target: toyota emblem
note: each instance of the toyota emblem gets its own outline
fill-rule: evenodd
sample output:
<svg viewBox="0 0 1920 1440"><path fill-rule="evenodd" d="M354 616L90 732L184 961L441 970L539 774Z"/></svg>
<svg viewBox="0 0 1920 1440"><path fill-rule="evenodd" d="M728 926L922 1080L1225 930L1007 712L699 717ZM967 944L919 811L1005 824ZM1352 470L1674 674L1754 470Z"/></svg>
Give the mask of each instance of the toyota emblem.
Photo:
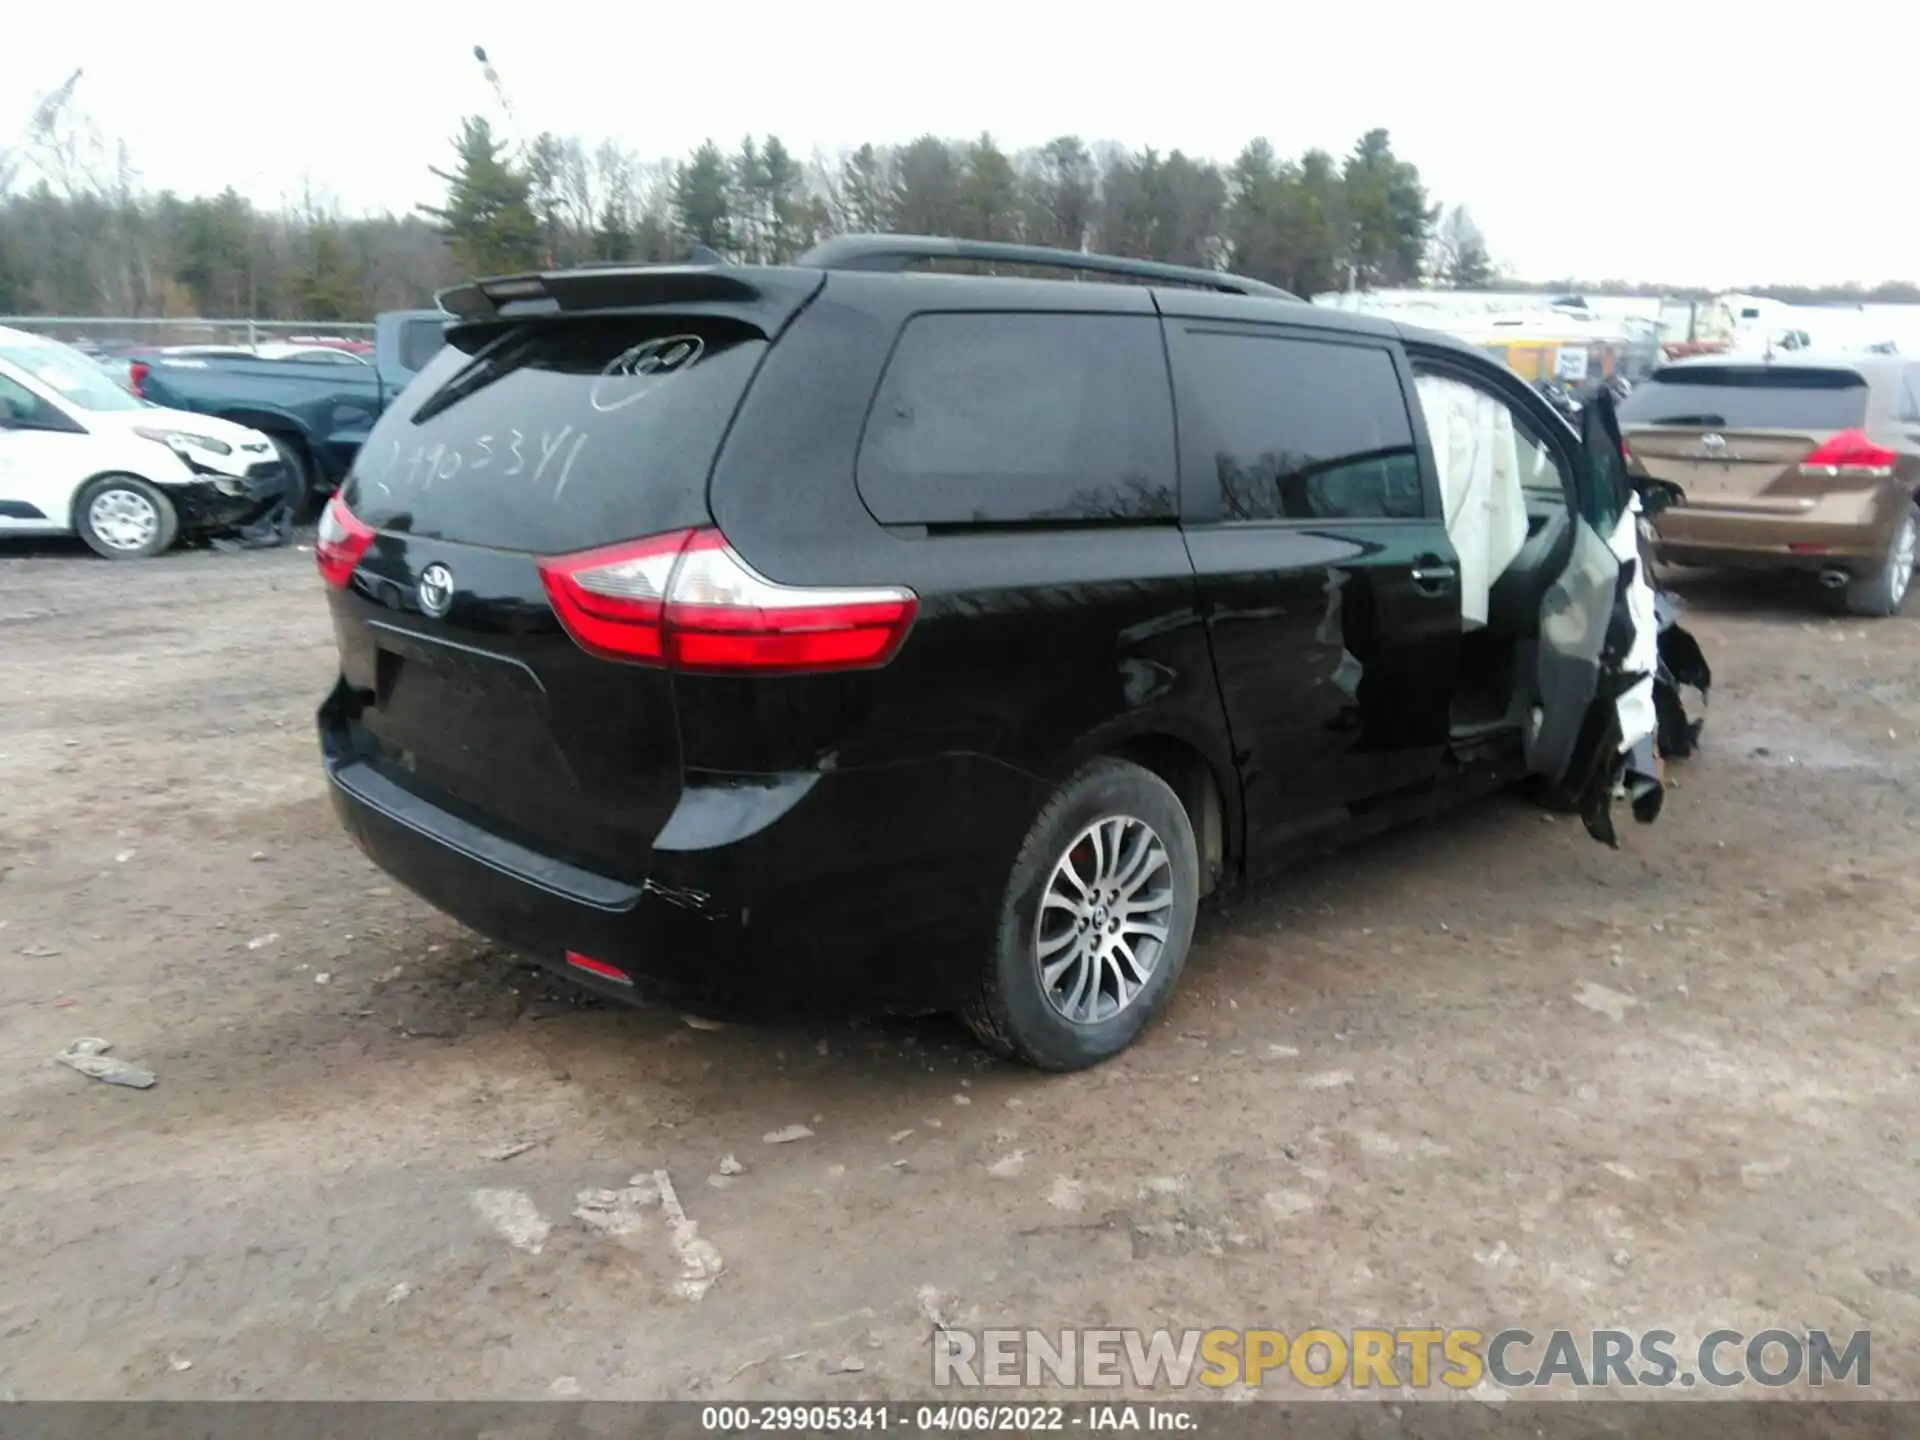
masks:
<svg viewBox="0 0 1920 1440"><path fill-rule="evenodd" d="M437 618L445 615L450 608L454 592L454 582L449 569L443 564L435 563L430 565L422 572L418 584L417 591L420 608L425 614Z"/></svg>
<svg viewBox="0 0 1920 1440"><path fill-rule="evenodd" d="M1717 433L1706 433L1701 438L1701 445L1705 450L1717 454L1725 449L1726 442L1723 436Z"/></svg>

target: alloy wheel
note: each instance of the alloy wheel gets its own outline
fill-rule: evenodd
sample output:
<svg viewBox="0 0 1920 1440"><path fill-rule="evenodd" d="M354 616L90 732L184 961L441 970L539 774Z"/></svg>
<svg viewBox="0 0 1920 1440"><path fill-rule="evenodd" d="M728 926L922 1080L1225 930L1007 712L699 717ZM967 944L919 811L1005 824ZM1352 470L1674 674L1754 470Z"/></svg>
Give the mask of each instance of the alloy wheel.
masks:
<svg viewBox="0 0 1920 1440"><path fill-rule="evenodd" d="M1072 1024L1091 1025L1108 1021L1132 1004L1144 990L1169 939L1174 911L1173 871L1167 847L1153 827L1135 816L1105 816L1080 832L1055 865L1042 896L1034 936L1034 957L1043 991L1053 1009Z"/></svg>

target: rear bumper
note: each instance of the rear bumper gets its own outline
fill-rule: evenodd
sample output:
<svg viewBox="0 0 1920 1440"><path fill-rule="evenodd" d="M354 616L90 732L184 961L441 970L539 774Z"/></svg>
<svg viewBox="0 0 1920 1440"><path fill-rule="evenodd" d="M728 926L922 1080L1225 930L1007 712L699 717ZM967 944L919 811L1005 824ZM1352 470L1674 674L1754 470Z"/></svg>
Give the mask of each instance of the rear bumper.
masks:
<svg viewBox="0 0 1920 1440"><path fill-rule="evenodd" d="M352 839L375 864L429 903L472 929L607 995L633 1000L637 990L730 1013L893 1012L950 1009L975 982L997 924L1000 899L1019 839L1044 799L1039 781L979 756L947 756L870 769L765 777L709 777L688 786L647 859L644 880L619 879L540 853L413 794L402 777L345 751L328 700L320 717L331 802ZM568 951L617 968L639 982L631 988L569 964Z"/></svg>
<svg viewBox="0 0 1920 1440"><path fill-rule="evenodd" d="M1821 569L1837 563L1852 566L1876 564L1888 552L1903 508L1911 503L1903 489L1891 486L1879 491L1838 491L1815 498L1806 509L1793 512L1766 511L1688 503L1662 511L1654 521L1657 545L1661 557L1679 563Z"/></svg>

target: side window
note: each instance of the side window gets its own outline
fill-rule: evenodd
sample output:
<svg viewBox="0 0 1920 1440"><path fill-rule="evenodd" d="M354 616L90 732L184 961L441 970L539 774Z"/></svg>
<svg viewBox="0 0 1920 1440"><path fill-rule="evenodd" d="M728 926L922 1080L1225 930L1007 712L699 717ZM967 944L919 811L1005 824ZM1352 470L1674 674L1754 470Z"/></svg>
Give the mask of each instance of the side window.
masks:
<svg viewBox="0 0 1920 1440"><path fill-rule="evenodd" d="M1409 415L1390 352L1380 348L1249 332L1189 331L1182 349L1193 402L1200 411L1226 520L1370 518L1420 518L1425 506Z"/></svg>
<svg viewBox="0 0 1920 1440"><path fill-rule="evenodd" d="M406 321L401 325L398 342L399 359L401 367L410 373L419 373L443 347L445 340L443 323L436 319Z"/></svg>
<svg viewBox="0 0 1920 1440"><path fill-rule="evenodd" d="M1567 480L1553 451L1523 417L1516 416L1514 439L1521 487L1527 492L1530 504L1538 501L1565 506Z"/></svg>
<svg viewBox="0 0 1920 1440"><path fill-rule="evenodd" d="M1920 426L1920 366L1908 366L1905 371L1905 380L1899 418L1901 423L1911 425Z"/></svg>
<svg viewBox="0 0 1920 1440"><path fill-rule="evenodd" d="M1140 521L1175 518L1177 507L1172 400L1158 323L1154 317L1039 313L942 313L917 316L906 325L876 396L857 465L859 492L876 518L887 524L933 524Z"/></svg>
<svg viewBox="0 0 1920 1440"><path fill-rule="evenodd" d="M39 426L46 425L53 416L52 407L24 386L4 375L0 375L0 422L9 422L16 425Z"/></svg>
<svg viewBox="0 0 1920 1440"><path fill-rule="evenodd" d="M1449 529L1467 496L1482 491L1496 495L1517 487L1529 515L1537 518L1556 510L1565 511L1572 483L1564 451L1555 449L1534 417L1491 387L1468 380L1452 371L1416 364L1416 389L1438 471Z"/></svg>

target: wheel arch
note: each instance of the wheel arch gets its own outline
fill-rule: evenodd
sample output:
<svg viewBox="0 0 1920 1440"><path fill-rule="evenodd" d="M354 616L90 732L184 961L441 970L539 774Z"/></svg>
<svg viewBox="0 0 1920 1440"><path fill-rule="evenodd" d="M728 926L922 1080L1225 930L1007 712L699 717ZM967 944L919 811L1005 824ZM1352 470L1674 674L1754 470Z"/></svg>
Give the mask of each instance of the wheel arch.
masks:
<svg viewBox="0 0 1920 1440"><path fill-rule="evenodd" d="M317 479L317 447L299 420L282 412L239 407L220 411L217 418L254 429L295 449L308 470L310 479Z"/></svg>
<svg viewBox="0 0 1920 1440"><path fill-rule="evenodd" d="M158 492L177 513L178 509L166 484L151 477L123 467L109 467L88 475L74 487L69 503L67 523L76 534L80 528L82 502L94 486L103 480L124 479L136 481Z"/></svg>
<svg viewBox="0 0 1920 1440"><path fill-rule="evenodd" d="M1099 753L1136 763L1166 782L1180 800L1192 823L1199 857L1203 897L1220 888L1240 858L1238 793L1220 773L1218 765L1191 739L1165 731L1146 731L1104 743Z"/></svg>

